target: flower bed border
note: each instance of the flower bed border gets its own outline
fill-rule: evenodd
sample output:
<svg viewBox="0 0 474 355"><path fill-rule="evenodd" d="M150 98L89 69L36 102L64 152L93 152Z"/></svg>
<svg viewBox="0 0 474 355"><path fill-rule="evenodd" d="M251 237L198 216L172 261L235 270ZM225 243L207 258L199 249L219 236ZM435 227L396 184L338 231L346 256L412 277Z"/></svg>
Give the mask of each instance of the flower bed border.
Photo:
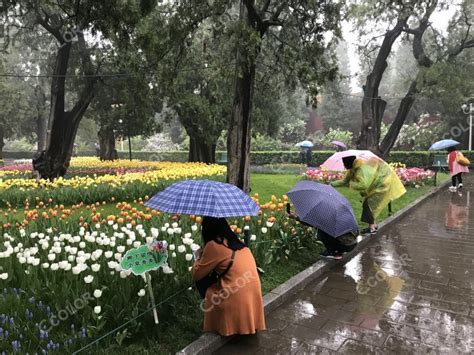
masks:
<svg viewBox="0 0 474 355"><path fill-rule="evenodd" d="M287 300L295 293L303 288L326 272L337 265L346 263L370 243L376 236L369 235L361 240L356 248L351 252L346 254L343 259L338 261L332 260L319 260L308 268L302 271L263 296L265 313L267 314L271 312ZM193 354L206 354L214 352L227 343L234 336L225 337L212 333L207 333L202 335L196 340L181 350L176 353L178 355ZM450 184L449 180L435 187L431 191L415 200L393 215L387 218L379 224L379 233L382 232L389 226L404 216L415 207L426 201L438 192Z"/></svg>

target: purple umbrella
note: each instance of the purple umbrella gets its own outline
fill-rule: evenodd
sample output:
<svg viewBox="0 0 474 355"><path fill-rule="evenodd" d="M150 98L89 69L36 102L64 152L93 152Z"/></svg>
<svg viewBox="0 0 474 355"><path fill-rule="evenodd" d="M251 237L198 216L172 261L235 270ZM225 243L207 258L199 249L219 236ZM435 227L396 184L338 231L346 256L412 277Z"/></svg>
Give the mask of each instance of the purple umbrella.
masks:
<svg viewBox="0 0 474 355"><path fill-rule="evenodd" d="M342 148L347 149L347 145L344 143L340 141L334 140L335 141L331 141L331 145L332 144L334 145Z"/></svg>

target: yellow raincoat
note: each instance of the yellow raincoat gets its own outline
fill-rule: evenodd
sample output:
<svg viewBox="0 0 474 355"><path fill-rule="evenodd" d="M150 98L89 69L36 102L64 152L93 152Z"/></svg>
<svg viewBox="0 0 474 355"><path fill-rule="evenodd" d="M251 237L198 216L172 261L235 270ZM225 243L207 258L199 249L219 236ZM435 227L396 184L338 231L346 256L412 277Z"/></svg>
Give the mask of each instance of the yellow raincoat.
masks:
<svg viewBox="0 0 474 355"><path fill-rule="evenodd" d="M362 197L366 198L373 215L375 219L380 213L390 202L399 198L406 192L404 186L396 174L385 161L375 158L365 160L356 159L351 170L348 171L344 179L339 181L333 182L332 186L336 187L341 186L348 186L353 189L359 191Z"/></svg>

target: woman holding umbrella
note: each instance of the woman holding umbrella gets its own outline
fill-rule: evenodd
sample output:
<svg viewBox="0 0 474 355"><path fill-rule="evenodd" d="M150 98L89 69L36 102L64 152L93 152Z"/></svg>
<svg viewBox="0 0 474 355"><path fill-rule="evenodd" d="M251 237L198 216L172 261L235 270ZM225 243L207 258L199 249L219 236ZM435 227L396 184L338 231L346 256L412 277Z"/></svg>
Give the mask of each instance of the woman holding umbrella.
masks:
<svg viewBox="0 0 474 355"><path fill-rule="evenodd" d="M460 190L463 186L462 181L462 173L469 173L469 160L463 156L461 152L457 151L455 147L459 145L459 142L451 139L443 139L432 144L429 150L448 150L448 165L451 177L452 177L452 185L448 190L452 192L456 192L459 187Z"/></svg>
<svg viewBox="0 0 474 355"><path fill-rule="evenodd" d="M224 217L257 215L260 208L248 195L234 185L208 180L187 180L175 183L151 198L145 205L163 212L205 216L202 221L202 234L203 248L194 252L195 262L192 268L192 275L203 301L201 307L204 312L204 332L216 332L224 336L239 334L252 334L265 329L265 325L261 287L256 265L254 258L249 248L234 234Z"/></svg>
<svg viewBox="0 0 474 355"><path fill-rule="evenodd" d="M370 226L360 232L364 233L375 234L378 230L375 220L384 208L392 201L402 196L406 191L402 183L396 174L387 163L378 158L371 158L367 160L357 159L355 155L342 158L344 166L348 171L344 179L330 184L335 187L342 186L348 186L353 189L359 191L364 200L361 221L366 223Z"/></svg>

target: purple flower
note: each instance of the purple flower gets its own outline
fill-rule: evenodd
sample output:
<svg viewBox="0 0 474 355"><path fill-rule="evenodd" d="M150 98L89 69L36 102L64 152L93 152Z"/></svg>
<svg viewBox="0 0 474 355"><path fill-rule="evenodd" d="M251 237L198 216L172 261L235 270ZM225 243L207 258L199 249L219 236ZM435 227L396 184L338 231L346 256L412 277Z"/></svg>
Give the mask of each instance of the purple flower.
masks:
<svg viewBox="0 0 474 355"><path fill-rule="evenodd" d="M16 340L14 341L12 341L11 346L12 344L13 351L15 351L19 350L19 349L21 346L20 342Z"/></svg>

